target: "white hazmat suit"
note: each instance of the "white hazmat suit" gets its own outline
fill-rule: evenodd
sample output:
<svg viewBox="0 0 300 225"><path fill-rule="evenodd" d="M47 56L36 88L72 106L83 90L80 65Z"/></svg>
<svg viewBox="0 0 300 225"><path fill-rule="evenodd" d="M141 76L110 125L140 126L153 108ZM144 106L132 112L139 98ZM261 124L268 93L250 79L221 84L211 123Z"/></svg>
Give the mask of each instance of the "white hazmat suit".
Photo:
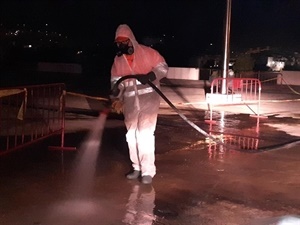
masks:
<svg viewBox="0 0 300 225"><path fill-rule="evenodd" d="M160 96L147 84L143 85L136 79L126 79L119 85L120 93L118 97L123 103L123 107L124 121L127 129L126 138L128 145L130 157L134 171L140 171L142 177L147 176L153 177L156 173L155 160L155 139L154 134L156 127L157 118L160 102ZM154 85L159 88L159 81L167 75L168 67L164 59L156 50L138 43L131 29L126 24L122 24L116 29L115 39L122 37L128 38L132 44L134 51L131 55L123 54L115 57L111 70L111 81L113 86L117 80L126 75L140 75L147 74L152 71L155 73L156 78L153 82Z"/></svg>

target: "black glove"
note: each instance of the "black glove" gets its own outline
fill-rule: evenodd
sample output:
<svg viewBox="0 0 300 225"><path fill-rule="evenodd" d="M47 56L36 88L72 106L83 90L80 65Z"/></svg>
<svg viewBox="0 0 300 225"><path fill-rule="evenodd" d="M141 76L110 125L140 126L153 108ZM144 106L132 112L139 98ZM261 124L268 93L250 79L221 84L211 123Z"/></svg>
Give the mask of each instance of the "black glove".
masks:
<svg viewBox="0 0 300 225"><path fill-rule="evenodd" d="M152 71L144 75L141 75L137 76L137 80L144 85L148 83L148 81L154 81L156 78L156 76L154 72Z"/></svg>
<svg viewBox="0 0 300 225"><path fill-rule="evenodd" d="M117 97L119 95L120 91L121 90L117 87L119 86L114 86L110 92L110 95L114 96L112 97Z"/></svg>

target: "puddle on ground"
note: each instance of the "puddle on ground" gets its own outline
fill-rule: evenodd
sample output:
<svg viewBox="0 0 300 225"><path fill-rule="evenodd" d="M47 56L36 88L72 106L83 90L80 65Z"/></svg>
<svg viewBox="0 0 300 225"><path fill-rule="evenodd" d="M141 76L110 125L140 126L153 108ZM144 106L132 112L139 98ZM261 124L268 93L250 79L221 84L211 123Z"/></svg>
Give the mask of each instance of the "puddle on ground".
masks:
<svg viewBox="0 0 300 225"><path fill-rule="evenodd" d="M292 196L297 187L297 157L291 155L281 164L277 161L275 166L272 156L263 154L250 154L227 149L214 143L191 127L177 115L160 115L156 133L157 155L157 164L158 172L152 187L140 185L138 181L128 182L123 175L127 172L127 163L125 131L123 126L111 127L104 132L101 155L97 161L95 181L93 185L92 198L73 199L68 198L71 193L67 182L71 165L67 162L64 175L58 172L59 157L54 159L54 153L48 153L40 156L40 152L34 159L28 151L23 153L29 158L27 163L22 168L11 165L1 172L2 185L0 185L1 192L5 197L1 203L1 217L0 221L4 224L73 224L110 224L199 224L199 220L205 224L220 224L226 222L233 224L243 224L253 218L273 216L270 209L274 208L284 214L293 212L290 206L297 205L297 196ZM298 137L290 132L286 132L285 128L299 123L297 119L273 118L262 120L257 125L257 120L244 114L234 114L224 115L224 119L211 126L204 122L206 112L200 112L196 114L189 114L189 119L210 135L221 139L230 145L237 146L246 151L250 149L260 150L296 141ZM78 142L83 133L67 134L66 142ZM39 151L47 147L38 147ZM69 161L74 161L74 157L70 157ZM192 154L184 154L188 150ZM274 172L274 166L279 170ZM292 205L291 200L295 199ZM289 188L284 192L284 188Z"/></svg>
<svg viewBox="0 0 300 225"><path fill-rule="evenodd" d="M205 132L207 133L207 136L203 135L192 127L177 115L160 115L158 121L156 140L163 142L164 148L167 152L172 146L172 150L193 147L203 145L202 140L206 140L203 142L208 145L208 152L222 151L225 149L235 150L249 152L258 152L270 150L296 142L300 140L300 134L299 129L291 129L297 124L299 124L299 119L295 119L290 117L286 118L278 117L263 118L258 118L245 114L220 113L214 116L218 119L210 123L205 122L206 113L205 111L201 111L196 114L188 113L188 119ZM214 142L211 137L218 140L222 141L224 145L219 145ZM163 134L166 132L171 132L175 134L167 137Z"/></svg>

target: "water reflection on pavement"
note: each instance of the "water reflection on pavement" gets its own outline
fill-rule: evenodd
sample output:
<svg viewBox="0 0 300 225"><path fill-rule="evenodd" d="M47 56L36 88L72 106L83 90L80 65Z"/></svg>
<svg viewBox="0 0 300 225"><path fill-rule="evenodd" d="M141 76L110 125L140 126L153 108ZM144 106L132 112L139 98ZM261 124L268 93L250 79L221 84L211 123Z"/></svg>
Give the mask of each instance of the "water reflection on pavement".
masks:
<svg viewBox="0 0 300 225"><path fill-rule="evenodd" d="M146 224L169 225L229 224L233 225L248 224L257 219L279 218L286 215L300 215L300 197L298 193L300 184L299 149L298 136L277 128L283 120L276 117L260 121L258 132L256 120L242 114L223 115L226 126L219 127L218 123L210 129L209 124L204 123L205 112L197 112L197 115L189 114L190 118L212 135L217 135L235 146L247 146L240 152L214 144L186 124L176 115L160 115L156 132L157 144L156 160L157 172L152 185L143 185L138 181L127 181L124 175L130 170L130 165L125 137L125 130L122 121L113 119L107 121L97 159L92 189L88 196L73 196L71 185L73 164L80 152L64 153L63 171L61 168L61 152L49 152L46 147L57 141L59 136L18 153L7 159L1 161L0 206L0 224L15 225L79 225L83 224L94 225ZM80 120L73 120L81 130L85 128L85 132L74 130L66 135L66 145L81 146L91 126L96 120L80 117ZM262 148L270 146L277 146L276 150L271 148L255 153L246 151L252 146ZM297 123L297 119L291 118L284 123L285 128ZM280 145L287 142L294 142L294 146ZM241 141L232 137L242 137Z"/></svg>
<svg viewBox="0 0 300 225"><path fill-rule="evenodd" d="M129 197L126 206L126 212L124 217L125 218L121 221L126 224L138 225L142 224L147 225L152 225L155 220L154 209L155 205L154 200L155 202L155 191L152 185L134 185L132 188L132 192Z"/></svg>

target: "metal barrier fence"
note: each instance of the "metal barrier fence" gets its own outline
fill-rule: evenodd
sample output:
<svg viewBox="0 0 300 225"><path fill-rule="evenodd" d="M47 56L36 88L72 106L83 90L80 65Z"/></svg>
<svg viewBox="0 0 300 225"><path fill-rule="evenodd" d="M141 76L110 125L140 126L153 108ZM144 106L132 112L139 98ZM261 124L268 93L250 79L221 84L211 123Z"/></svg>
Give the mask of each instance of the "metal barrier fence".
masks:
<svg viewBox="0 0 300 225"><path fill-rule="evenodd" d="M38 85L21 87L2 89L0 89L0 156L4 155L43 139L56 134L61 134L61 145L57 147L53 147L53 149L70 150L75 148L68 148L64 147L65 119L65 84L54 84Z"/></svg>
<svg viewBox="0 0 300 225"><path fill-rule="evenodd" d="M210 93L206 93L206 102L208 103L210 111L210 122L212 122L212 116L213 106L218 105L246 105L251 111L255 116L260 117L260 109L261 87L261 83L259 79L251 78L215 78L211 84L211 88ZM255 104L257 108L255 112L248 104ZM222 90L222 87L225 87L224 90Z"/></svg>

